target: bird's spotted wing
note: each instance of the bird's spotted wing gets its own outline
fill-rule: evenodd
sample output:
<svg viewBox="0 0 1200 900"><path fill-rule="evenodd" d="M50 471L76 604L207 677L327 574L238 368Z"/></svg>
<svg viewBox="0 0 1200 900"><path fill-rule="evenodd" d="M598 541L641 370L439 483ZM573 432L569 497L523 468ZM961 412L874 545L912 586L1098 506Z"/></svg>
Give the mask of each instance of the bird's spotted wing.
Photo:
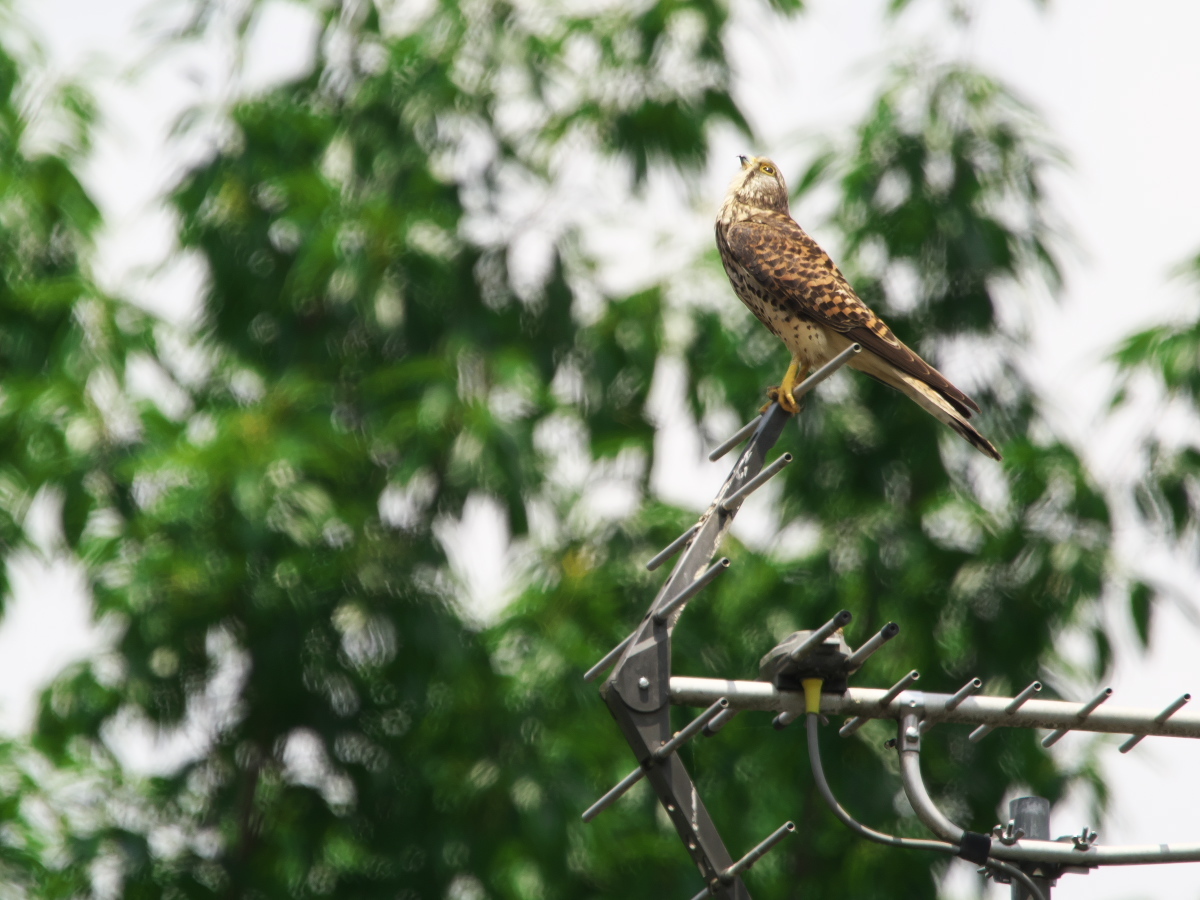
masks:
<svg viewBox="0 0 1200 900"><path fill-rule="evenodd" d="M976 403L898 339L886 324L858 297L827 254L786 214L757 215L756 220L732 223L725 231L724 242L731 257L778 300L797 314L844 334L898 369L924 382L939 392L965 417L980 410Z"/></svg>

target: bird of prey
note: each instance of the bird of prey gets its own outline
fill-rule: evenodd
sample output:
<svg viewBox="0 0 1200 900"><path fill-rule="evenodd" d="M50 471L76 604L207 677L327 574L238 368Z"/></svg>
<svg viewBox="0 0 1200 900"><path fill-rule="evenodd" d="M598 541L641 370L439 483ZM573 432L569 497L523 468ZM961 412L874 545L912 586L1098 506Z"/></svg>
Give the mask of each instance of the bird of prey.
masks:
<svg viewBox="0 0 1200 900"><path fill-rule="evenodd" d="M847 364L905 394L987 456L1000 460L1000 452L967 421L979 408L975 402L897 338L887 325L858 297L832 260L790 216L788 191L778 167L768 158L741 156L741 169L733 178L716 222L716 239L723 265L738 297L771 332L784 341L793 358L780 387L770 393L789 413L800 411L791 390L809 374L855 342L863 348Z"/></svg>

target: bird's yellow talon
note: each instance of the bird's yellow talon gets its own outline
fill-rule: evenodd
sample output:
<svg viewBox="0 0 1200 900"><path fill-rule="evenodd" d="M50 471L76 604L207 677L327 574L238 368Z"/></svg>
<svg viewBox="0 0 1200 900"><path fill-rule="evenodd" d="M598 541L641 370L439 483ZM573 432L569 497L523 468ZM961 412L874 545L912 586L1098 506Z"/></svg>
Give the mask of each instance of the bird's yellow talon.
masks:
<svg viewBox="0 0 1200 900"><path fill-rule="evenodd" d="M801 405L790 392L784 393L780 385L768 389L767 394L769 401L760 408L759 412L764 413L770 408L773 403L777 403L788 413L794 415L799 413L801 409Z"/></svg>
<svg viewBox="0 0 1200 900"><path fill-rule="evenodd" d="M767 393L772 402L777 402L788 414L797 415L801 410L801 406L793 394L793 388L807 377L809 368L806 364L802 369L799 362L794 357L787 370L780 386L770 388ZM770 402L759 411L764 412L769 408Z"/></svg>

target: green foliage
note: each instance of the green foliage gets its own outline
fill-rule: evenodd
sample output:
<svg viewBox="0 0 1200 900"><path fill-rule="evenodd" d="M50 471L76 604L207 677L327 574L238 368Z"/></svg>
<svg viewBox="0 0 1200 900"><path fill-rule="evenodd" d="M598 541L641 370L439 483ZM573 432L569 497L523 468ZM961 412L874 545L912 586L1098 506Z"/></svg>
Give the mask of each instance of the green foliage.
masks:
<svg viewBox="0 0 1200 900"><path fill-rule="evenodd" d="M517 287L508 265L522 234L498 212L512 183L552 194L564 154L610 154L629 168L635 189L651 167L701 164L713 125L744 127L722 52L726 5L662 0L586 17L510 3L437 3L420 19L391 22L386 8L360 4L324 8L316 69L308 76L232 106L226 143L186 174L172 195L181 246L207 267L202 326L185 351L207 364L196 379L167 340L109 328L112 347L89 336L79 293L37 293L38 302L4 298L4 316L27 316L29 337L6 352L29 369L29 395L3 408L11 418L46 409L47 459L6 455L25 486L54 482L63 493L66 540L90 568L97 614L122 627L112 655L66 671L41 700L38 746L63 767L96 765L119 796L104 737L129 717L162 728L200 722L209 732L193 758L95 822L65 871L78 880L95 859L117 871L125 896L467 897L691 896L696 873L641 789L586 828L577 814L633 764L582 671L630 630L662 580L639 564L695 519L650 494L655 432L645 412L650 384L667 347L663 287L608 298L570 235L558 235L542 280ZM780 524L813 536L803 554L789 556L731 541L732 570L690 607L677 635L677 671L753 678L759 657L787 632L853 608L856 639L894 618L905 631L864 677L882 684L917 666L931 689L953 689L976 673L998 691L1028 682L1106 577L1109 510L1075 454L1047 434L997 323L998 282L1056 276L1039 177L1053 157L1030 114L993 81L961 67L900 70L846 148L814 165L801 184L834 183L844 200L836 217L856 286L928 355L961 345L992 366L976 373L983 431L1001 438L1003 468L973 457L925 413L871 381L839 375L781 442L798 457L781 478ZM685 756L732 849L748 848L786 817L800 822L801 838L754 869L756 897L932 894L930 860L852 841L807 786L800 729L776 735L765 718L745 715ZM1019 782L1055 799L1077 773L1059 772L1029 732L1000 733L978 746L950 727L928 739L928 772L960 822L987 832L1006 786ZM687 307L686 402L698 417L753 410L786 358L723 287L726 316ZM180 421L149 405L137 411L138 440L71 445L69 423L34 390L37 359L50 359L82 411L89 380L117 365L107 355L144 348L190 399ZM473 628L441 537L473 497L493 500L532 557L521 594L500 623ZM847 806L871 824L911 834L916 825L893 806L896 783L872 726L830 754L830 776ZM634 495L632 514L606 518L588 505L614 481ZM57 211L90 209L65 168L54 179ZM893 296L898 270L915 274L912 303ZM212 4L197 4L195 28L208 28ZM1107 638L1096 632L1098 665L1107 661Z"/></svg>
<svg viewBox="0 0 1200 900"><path fill-rule="evenodd" d="M190 342L211 368L199 382L185 380L168 345L155 348L155 360L191 398L182 422L151 408L141 410L142 440L92 479L104 529L86 529L71 542L91 566L97 614L124 625L115 648L119 674L92 662L64 674L42 700L37 733L40 746L62 765L104 750L104 732L118 715L169 728L200 715L212 732L193 760L147 787L145 824L168 819L181 837L164 850L147 829L109 826L125 894L429 896L470 895L477 878L502 897L561 891L573 879L558 841L577 814L550 790L531 745L558 723L520 714L485 642L464 626L437 532L476 494L499 501L516 536L526 533L529 506L549 496L547 430L580 427L597 457L651 445L653 433L643 410L661 344L659 291L613 299L585 329L574 298L589 270L558 250L541 285L518 296L507 269L512 233L491 242L467 240L467 196L494 198L506 178L553 186L554 148L580 141L611 147L640 175L658 160L689 166L703 160L709 124L742 120L728 95L720 42L724 7L663 3L595 19L537 15L509 4L440 5L407 32L386 31L377 9L325 12L325 40L351 54L323 56L312 75L231 109L229 143L185 177L173 193L181 245L207 267L202 330ZM571 743L555 739L561 762L587 766L582 728ZM596 69L571 70L590 54Z"/></svg>
<svg viewBox="0 0 1200 900"><path fill-rule="evenodd" d="M1195 524L1200 521L1200 449L1194 440L1167 439L1156 427L1145 442L1144 474L1133 487L1135 505L1144 522L1156 536L1175 542L1188 560L1194 557ZM1129 382L1136 376L1147 376L1169 403L1182 407L1194 418L1200 411L1200 317L1193 321L1157 326L1133 335L1122 342L1113 357L1127 380L1112 399L1114 408L1128 403ZM1130 596L1131 612L1143 645L1148 643L1150 618L1157 593L1147 584L1137 584ZM1196 286L1200 286L1200 254L1179 266L1177 274Z"/></svg>
<svg viewBox="0 0 1200 900"><path fill-rule="evenodd" d="M1141 370L1150 372L1159 380L1170 396L1185 398L1195 404L1200 403L1200 321L1158 326L1133 335L1123 341L1113 357L1121 368L1127 371ZM1177 268L1175 275L1196 286L1200 286L1200 253Z"/></svg>
<svg viewBox="0 0 1200 900"><path fill-rule="evenodd" d="M1050 243L1052 236L1040 181L1047 166L1061 162L1061 155L1043 138L1037 118L1009 92L986 75L958 64L938 65L900 66L858 133L858 144L840 179L844 201L837 222L847 238L847 253L853 257L873 249L889 261L910 263L919 279L921 303L927 308L928 324L940 332L989 332L995 328L995 311L988 280L1043 276L1056 288L1060 279ZM830 150L821 156L800 183L805 187L822 174L838 151Z"/></svg>
<svg viewBox="0 0 1200 900"><path fill-rule="evenodd" d="M41 136L34 126L41 123L43 132L63 121L75 132L86 130L86 106L73 91L69 105L44 97L40 123L27 120L27 97L15 58L0 50L0 368L4 373L0 412L0 545L8 553L22 541L21 522L38 491L50 482L64 488L67 499L63 522L68 538L76 539L86 517L83 486L94 448L105 429L92 397L107 369L109 378L128 337L116 331L108 306L91 285L80 262L97 224L98 213L72 172L72 164L82 142L31 152L28 146ZM0 573L0 596L7 595L5 574Z"/></svg>
<svg viewBox="0 0 1200 900"><path fill-rule="evenodd" d="M57 510L61 539L75 545L88 524L100 469L116 454L130 422L116 393L126 354L138 347L142 320L133 310L120 311L96 290L84 263L100 216L73 171L87 147L92 110L84 92L70 85L39 94L32 92L19 59L0 46L0 372L0 549L7 558L16 551L35 552L23 528L35 502ZM122 792L120 775L108 759L84 759L58 770L23 740L0 740L0 815L4 836L0 844L0 895L63 898L79 897L91 887L88 863L105 857L111 848L98 837L109 797L116 803ZM0 600L8 600L7 567L0 569ZM51 534L48 550L57 553L60 537Z"/></svg>
<svg viewBox="0 0 1200 900"><path fill-rule="evenodd" d="M1150 622L1152 610L1153 593L1150 587L1142 582L1134 585L1130 593L1130 608L1139 639L1144 647L1148 647L1150 635Z"/></svg>

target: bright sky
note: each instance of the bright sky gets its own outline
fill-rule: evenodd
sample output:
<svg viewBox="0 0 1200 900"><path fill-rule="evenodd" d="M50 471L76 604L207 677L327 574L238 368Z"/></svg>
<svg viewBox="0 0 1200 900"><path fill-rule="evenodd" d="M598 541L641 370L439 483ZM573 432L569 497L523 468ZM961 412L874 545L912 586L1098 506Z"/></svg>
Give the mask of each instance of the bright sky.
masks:
<svg viewBox="0 0 1200 900"><path fill-rule="evenodd" d="M924 0L895 27L881 27L882 0L810 0L809 12L784 29L762 12L762 3L738 1L731 47L743 98L766 145L749 149L723 137L717 159L754 149L774 156L794 181L818 134L836 134L861 117L882 69L881 61L917 37L943 55L967 57L1011 85L1041 112L1074 165L1050 180L1052 202L1072 231L1078 252L1065 255L1067 290L1061 305L1035 296L1035 346L1025 363L1041 390L1050 416L1083 447L1100 478L1121 483L1133 474L1138 418L1107 422L1103 415L1114 372L1102 360L1120 336L1157 321L1195 312L1195 292L1168 280L1168 271L1200 248L1200 119L1199 4L1159 0L1134 7L1114 0L1053 0L1044 14L1030 0L980 0L973 27L958 35L939 22L946 4ZM153 279L146 273L169 249L170 225L155 200L184 162L204 147L167 148L165 137L174 114L196 99L219 100L228 61L208 47L171 60L150 79L122 82L101 59L128 67L150 44L134 27L145 0L16 0L17 10L45 41L53 68L82 76L97 94L107 122L85 177L110 223L96 264L102 283L173 319L186 318L197 276L184 265ZM28 728L34 694L64 665L97 646L79 576L61 562L23 555L11 564L15 594L0 628L0 728L11 732ZM1100 827L1103 842L1200 841L1200 828L1178 797L1181 785L1194 785L1198 750L1188 742L1148 739L1126 758L1110 746L1101 756L1116 796L1110 820ZM1163 706L1195 684L1194 653L1200 634L1184 612L1200 608L1194 572L1125 528L1119 538L1126 559L1147 561L1181 587L1183 600L1157 609L1150 657L1142 657L1130 639L1119 644L1113 686L1122 705ZM1054 893L1057 900L1200 896L1200 864L1115 869L1064 878ZM725 473L697 461L691 424L667 417L659 441L684 462L655 483L671 499L702 508ZM279 1L259 37L249 82L260 85L294 68L306 35L305 15ZM711 240L711 219L730 172L716 167L700 183L696 209L681 209L669 223L689 252ZM1053 833L1077 832L1088 820L1079 804L1066 804L1054 811ZM963 863L946 885L949 896L971 896L978 879ZM834 251L837 240L820 232L819 210L799 207L793 213ZM187 752L177 747L133 750L131 762L153 768L152 754ZM1133 634L1123 607L1105 611L1118 632ZM501 571L505 537L493 530L493 569ZM1059 744L1067 758L1080 747L1070 735ZM474 574L474 585L496 580L487 572ZM648 254L637 262L648 272L656 263ZM989 900L1008 896L1008 889L992 888ZM1081 685L1081 699L1100 686ZM488 511L477 512L488 531Z"/></svg>

